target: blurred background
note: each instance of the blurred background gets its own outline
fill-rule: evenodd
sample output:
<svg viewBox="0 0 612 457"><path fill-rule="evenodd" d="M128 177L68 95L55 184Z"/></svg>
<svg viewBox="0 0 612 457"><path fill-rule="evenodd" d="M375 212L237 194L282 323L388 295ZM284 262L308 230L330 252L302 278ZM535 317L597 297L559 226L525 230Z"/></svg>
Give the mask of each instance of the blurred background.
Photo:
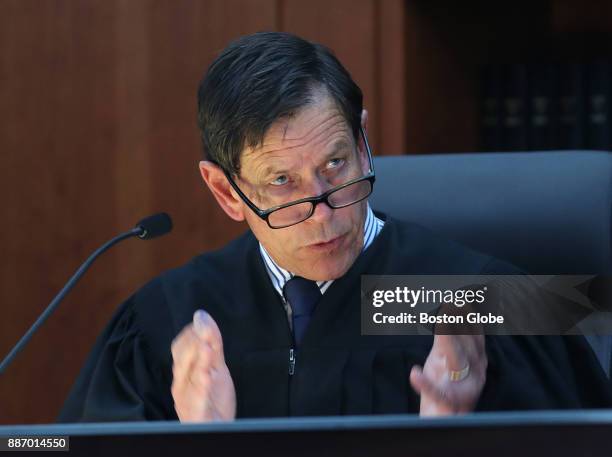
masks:
<svg viewBox="0 0 612 457"><path fill-rule="evenodd" d="M5 355L91 251L147 214L166 210L174 219L175 229L169 236L147 243L129 240L100 259L0 379L0 424L53 422L97 335L121 302L152 277L205 251L218 248L247 228L225 217L200 179L197 164L202 154L196 124L196 91L199 80L218 52L237 36L264 30L288 31L331 47L363 90L369 117L369 139L376 155L550 149L611 149L609 111L612 2L567 0L527 1L379 0L0 0L0 197L2 201L0 260L0 355Z"/></svg>

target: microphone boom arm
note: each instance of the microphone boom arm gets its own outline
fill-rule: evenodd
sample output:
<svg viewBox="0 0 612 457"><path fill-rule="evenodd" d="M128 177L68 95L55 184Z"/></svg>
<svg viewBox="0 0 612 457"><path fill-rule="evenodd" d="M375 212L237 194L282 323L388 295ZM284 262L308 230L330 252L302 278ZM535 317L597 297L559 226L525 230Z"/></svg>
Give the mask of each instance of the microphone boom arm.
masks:
<svg viewBox="0 0 612 457"><path fill-rule="evenodd" d="M125 239L146 234L146 229L139 225L131 230L115 237L107 242L99 248L84 262L51 302L26 333L22 337L0 364L0 376L12 361L28 342L41 325L44 323L67 294L76 284L82 276L99 256L115 244Z"/></svg>

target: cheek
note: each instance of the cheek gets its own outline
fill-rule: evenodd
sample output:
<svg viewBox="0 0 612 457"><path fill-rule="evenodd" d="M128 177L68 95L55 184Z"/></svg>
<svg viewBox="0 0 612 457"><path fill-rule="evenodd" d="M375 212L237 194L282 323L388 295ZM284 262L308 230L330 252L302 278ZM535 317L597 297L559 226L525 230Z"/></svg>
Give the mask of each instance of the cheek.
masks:
<svg viewBox="0 0 612 457"><path fill-rule="evenodd" d="M338 210L337 216L339 225L343 226L346 230L350 229L351 233L356 233L363 230L363 225L365 221L366 202L361 204L357 204Z"/></svg>
<svg viewBox="0 0 612 457"><path fill-rule="evenodd" d="M271 238L272 234L268 233L272 231L269 227L266 222L253 213L248 207L246 210L249 213L245 213L245 218L248 225L251 230L260 241L266 240Z"/></svg>
<svg viewBox="0 0 612 457"><path fill-rule="evenodd" d="M247 209L251 213L246 216L246 220L251 230L259 241L266 246L274 246L276 252L290 252L297 242L299 242L300 233L292 233L296 230L288 229L271 229L266 222Z"/></svg>

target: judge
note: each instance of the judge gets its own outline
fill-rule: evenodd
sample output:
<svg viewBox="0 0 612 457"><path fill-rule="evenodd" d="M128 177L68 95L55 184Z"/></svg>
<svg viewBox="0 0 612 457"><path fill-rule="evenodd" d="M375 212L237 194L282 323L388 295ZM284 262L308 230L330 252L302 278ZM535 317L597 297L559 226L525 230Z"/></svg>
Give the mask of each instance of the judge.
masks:
<svg viewBox="0 0 612 457"><path fill-rule="evenodd" d="M362 92L328 49L286 33L259 33L233 41L211 65L198 90L199 121L205 157L200 166L202 178L225 213L236 222L246 220L250 230L221 250L200 255L185 265L154 279L123 303L95 345L61 413L61 421L161 420L212 421L248 417L397 413L444 415L491 410L611 407L610 389L596 358L582 337L485 337L481 335L395 336L361 336L360 331L360 276L366 274L444 275L463 274L519 274L512 266L442 238L416 225L399 221L371 209L367 201L374 184L374 172L367 137L367 113L362 106Z"/></svg>

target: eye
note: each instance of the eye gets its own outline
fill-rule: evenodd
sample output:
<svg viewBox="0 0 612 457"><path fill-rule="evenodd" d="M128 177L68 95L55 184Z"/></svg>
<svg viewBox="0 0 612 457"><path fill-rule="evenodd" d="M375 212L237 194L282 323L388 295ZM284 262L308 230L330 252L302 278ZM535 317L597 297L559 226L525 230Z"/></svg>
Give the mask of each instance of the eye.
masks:
<svg viewBox="0 0 612 457"><path fill-rule="evenodd" d="M288 177L285 175L280 175L274 180L270 183L271 185L276 186L281 186L287 183L288 181Z"/></svg>
<svg viewBox="0 0 612 457"><path fill-rule="evenodd" d="M338 168L344 164L345 162L346 161L342 158L334 158L330 160L329 160L327 164L327 167L330 168Z"/></svg>

